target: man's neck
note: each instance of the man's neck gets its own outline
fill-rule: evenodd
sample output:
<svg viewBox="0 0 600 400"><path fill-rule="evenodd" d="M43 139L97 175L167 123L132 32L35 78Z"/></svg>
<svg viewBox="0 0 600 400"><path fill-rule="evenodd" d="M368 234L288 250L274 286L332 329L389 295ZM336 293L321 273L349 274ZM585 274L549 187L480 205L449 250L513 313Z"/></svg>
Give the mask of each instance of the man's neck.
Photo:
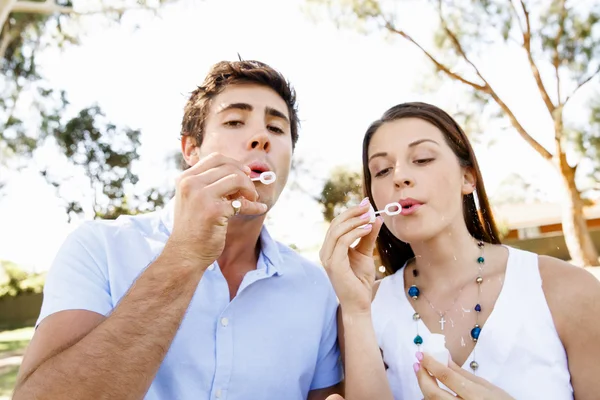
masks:
<svg viewBox="0 0 600 400"><path fill-rule="evenodd" d="M248 218L242 216L232 218L229 222L225 245L223 252L217 261L221 270L224 274L231 275L244 274L250 270L255 269L257 265L260 246L260 235L265 217Z"/></svg>

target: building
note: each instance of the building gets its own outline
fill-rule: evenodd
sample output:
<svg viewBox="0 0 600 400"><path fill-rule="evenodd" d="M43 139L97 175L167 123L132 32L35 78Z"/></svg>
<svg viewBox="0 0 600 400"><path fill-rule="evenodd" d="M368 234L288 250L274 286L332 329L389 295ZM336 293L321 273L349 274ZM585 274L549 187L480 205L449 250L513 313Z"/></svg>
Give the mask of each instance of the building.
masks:
<svg viewBox="0 0 600 400"><path fill-rule="evenodd" d="M504 233L502 243L541 254L553 256L565 260L570 259L562 230L562 206L558 203L526 203L524 204L512 204L493 207L496 221L498 226ZM600 204L595 204L584 208L584 215L587 221L587 225L596 247L600 249Z"/></svg>

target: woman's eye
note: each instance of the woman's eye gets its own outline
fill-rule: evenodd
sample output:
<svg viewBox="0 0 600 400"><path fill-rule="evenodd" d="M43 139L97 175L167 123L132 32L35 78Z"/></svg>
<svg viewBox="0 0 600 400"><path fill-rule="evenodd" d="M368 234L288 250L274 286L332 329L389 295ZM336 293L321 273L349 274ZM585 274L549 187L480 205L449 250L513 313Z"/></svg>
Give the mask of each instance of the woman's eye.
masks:
<svg viewBox="0 0 600 400"><path fill-rule="evenodd" d="M243 123L242 121L241 121L234 120L232 121L228 121L223 124L227 126L236 127L244 124Z"/></svg>
<svg viewBox="0 0 600 400"><path fill-rule="evenodd" d="M433 158L427 158L425 159L418 159L413 162L416 164L426 164L434 160Z"/></svg>
<svg viewBox="0 0 600 400"><path fill-rule="evenodd" d="M391 169L389 166L388 168L386 168L380 171L375 174L375 177L378 177L386 175Z"/></svg>

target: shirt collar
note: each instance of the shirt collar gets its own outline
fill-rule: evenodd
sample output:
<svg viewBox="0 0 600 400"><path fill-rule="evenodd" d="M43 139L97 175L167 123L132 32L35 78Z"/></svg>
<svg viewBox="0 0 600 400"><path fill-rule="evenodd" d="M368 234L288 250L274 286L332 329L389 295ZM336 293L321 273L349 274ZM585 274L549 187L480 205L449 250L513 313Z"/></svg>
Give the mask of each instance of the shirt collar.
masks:
<svg viewBox="0 0 600 400"><path fill-rule="evenodd" d="M263 226L260 233L261 247L261 252L265 259L267 270L267 275L281 275L282 273L283 258L280 252L278 243L273 239L264 225ZM172 232L174 219L175 198L172 198L165 206L161 212L161 220L169 235Z"/></svg>

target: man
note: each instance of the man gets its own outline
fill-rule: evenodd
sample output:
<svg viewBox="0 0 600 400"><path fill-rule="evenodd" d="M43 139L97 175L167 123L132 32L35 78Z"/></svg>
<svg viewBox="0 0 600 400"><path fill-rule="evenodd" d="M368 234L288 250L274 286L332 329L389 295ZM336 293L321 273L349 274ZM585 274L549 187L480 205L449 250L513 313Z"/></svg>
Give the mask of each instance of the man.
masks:
<svg viewBox="0 0 600 400"><path fill-rule="evenodd" d="M276 202L288 178L298 127L295 93L283 77L267 65L254 61L220 62L213 67L201 87L194 91L186 105L182 126L182 154L188 166L177 181L175 198L160 212L108 221L93 221L84 224L66 239L49 272L38 326L19 373L14 399L157 399L174 400L197 399L307 399L316 400L337 392L341 376L336 321L337 300L324 271L273 240L263 226L266 213ZM266 170L275 172L277 180L269 185L250 180Z"/></svg>

